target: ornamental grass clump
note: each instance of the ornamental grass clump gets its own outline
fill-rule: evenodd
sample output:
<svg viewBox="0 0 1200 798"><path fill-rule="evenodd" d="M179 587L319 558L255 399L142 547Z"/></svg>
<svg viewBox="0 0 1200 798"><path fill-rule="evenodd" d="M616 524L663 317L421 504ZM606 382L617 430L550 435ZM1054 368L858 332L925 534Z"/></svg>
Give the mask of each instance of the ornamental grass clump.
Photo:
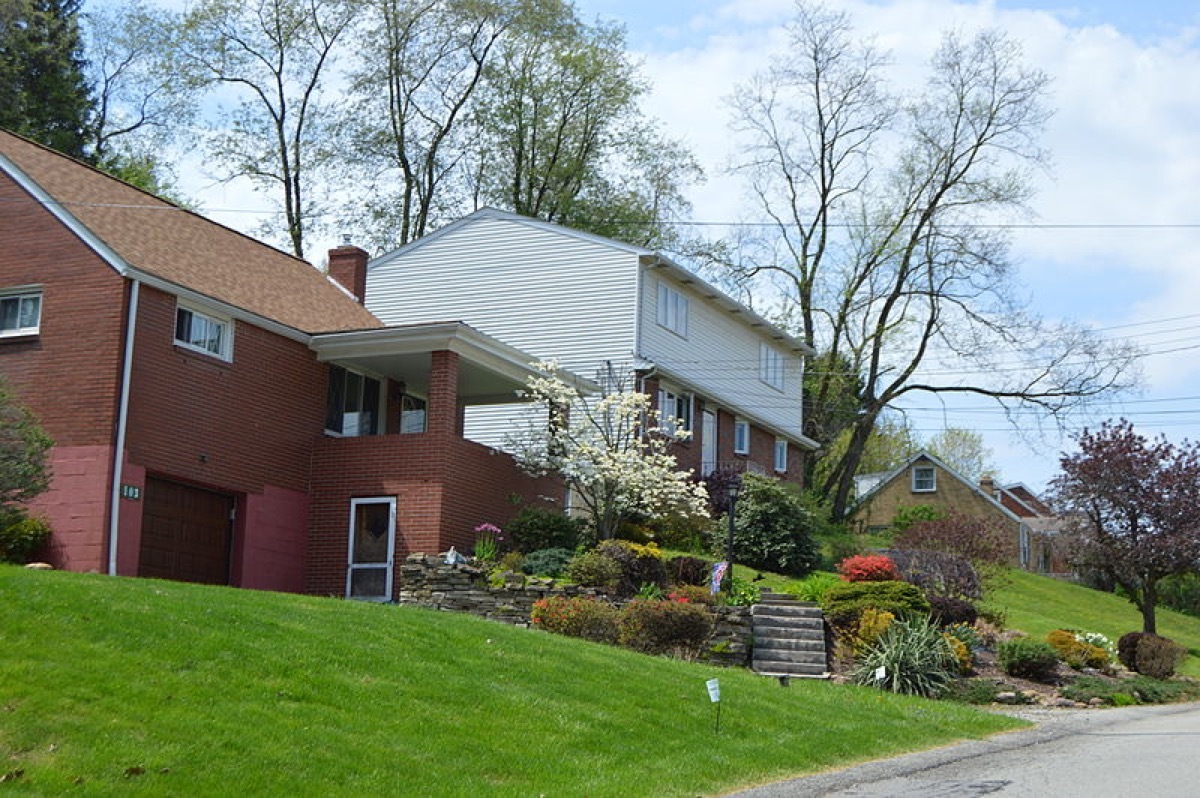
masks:
<svg viewBox="0 0 1200 798"><path fill-rule="evenodd" d="M919 615L908 619L899 619L893 622L877 641L860 656L852 675L853 681L858 684L874 686L893 692L934 698L943 693L954 680L959 668L955 655L939 627L926 616Z"/></svg>
<svg viewBox="0 0 1200 798"><path fill-rule="evenodd" d="M588 597L575 597L553 596L536 601L532 606L531 621L535 627L559 634L609 644L615 643L618 639L618 626L620 611L609 603Z"/></svg>

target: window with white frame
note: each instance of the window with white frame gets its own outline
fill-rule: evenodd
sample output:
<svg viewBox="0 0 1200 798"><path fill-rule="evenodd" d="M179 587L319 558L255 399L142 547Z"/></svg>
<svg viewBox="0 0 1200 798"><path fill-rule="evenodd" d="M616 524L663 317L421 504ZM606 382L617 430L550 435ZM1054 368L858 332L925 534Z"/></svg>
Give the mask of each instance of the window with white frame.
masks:
<svg viewBox="0 0 1200 798"><path fill-rule="evenodd" d="M232 360L232 324L230 319L223 318L180 304L176 312L175 341L178 345L228 360Z"/></svg>
<svg viewBox="0 0 1200 798"><path fill-rule="evenodd" d="M687 338L688 316L688 299L681 293L663 281L658 282L657 323L661 326L683 337Z"/></svg>
<svg viewBox="0 0 1200 798"><path fill-rule="evenodd" d="M406 394L401 397L400 408L400 434L414 434L426 432L426 399Z"/></svg>
<svg viewBox="0 0 1200 798"><path fill-rule="evenodd" d="M774 453L774 471L782 473L788 471L788 442L784 439L777 438L775 442Z"/></svg>
<svg viewBox="0 0 1200 798"><path fill-rule="evenodd" d="M749 422L743 419L735 419L733 441L735 454L746 455L750 454L750 426Z"/></svg>
<svg viewBox="0 0 1200 798"><path fill-rule="evenodd" d="M784 391L785 360L783 354L772 346L763 341L760 345L760 377L761 381L778 390Z"/></svg>
<svg viewBox="0 0 1200 798"><path fill-rule="evenodd" d="M912 492L936 492L936 469L932 466L914 466L912 470Z"/></svg>
<svg viewBox="0 0 1200 798"><path fill-rule="evenodd" d="M379 380L339 366L331 365L330 370L327 400L326 431L348 437L380 434L379 424L382 388Z"/></svg>
<svg viewBox="0 0 1200 798"><path fill-rule="evenodd" d="M667 434L674 434L678 431L685 431L690 432L692 428L692 396L669 388L661 388L658 394L658 406L660 414L660 426Z"/></svg>
<svg viewBox="0 0 1200 798"><path fill-rule="evenodd" d="M11 292L0 292L0 337L35 335L39 333L42 298L41 290L16 290Z"/></svg>

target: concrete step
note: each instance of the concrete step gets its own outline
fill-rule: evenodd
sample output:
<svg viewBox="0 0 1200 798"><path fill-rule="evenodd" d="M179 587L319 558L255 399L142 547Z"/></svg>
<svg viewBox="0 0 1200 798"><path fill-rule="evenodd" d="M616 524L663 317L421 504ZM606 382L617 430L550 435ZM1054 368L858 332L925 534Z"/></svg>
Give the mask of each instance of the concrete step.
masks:
<svg viewBox="0 0 1200 798"><path fill-rule="evenodd" d="M791 619L755 619L753 625L754 634L759 637L776 636L792 637L799 633L805 633L824 637L824 626L822 619L793 618Z"/></svg>
<svg viewBox="0 0 1200 798"><path fill-rule="evenodd" d="M824 653L825 647L823 638L792 638L770 637L755 637L754 642L754 651L773 651L777 650L790 651L808 651Z"/></svg>
<svg viewBox="0 0 1200 798"><path fill-rule="evenodd" d="M757 604L752 607L751 612L752 617L757 618L769 617L780 618L823 619L823 614L819 608L814 607L779 605L767 605Z"/></svg>

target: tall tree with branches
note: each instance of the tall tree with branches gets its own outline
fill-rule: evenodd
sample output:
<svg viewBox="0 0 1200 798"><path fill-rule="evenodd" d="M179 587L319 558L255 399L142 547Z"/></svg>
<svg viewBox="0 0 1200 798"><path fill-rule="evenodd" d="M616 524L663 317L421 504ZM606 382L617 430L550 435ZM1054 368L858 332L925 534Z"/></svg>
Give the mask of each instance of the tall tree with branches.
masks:
<svg viewBox="0 0 1200 798"><path fill-rule="evenodd" d="M182 50L186 64L197 78L228 89L234 108L220 122L213 144L213 157L225 167L227 178L246 176L276 194L283 207L286 237L295 256L304 257L305 238L316 212L311 186L313 175L333 150L325 144L328 106L322 94L322 81L327 78L338 41L354 18L358 5L350 0L203 0L187 15Z"/></svg>
<svg viewBox="0 0 1200 798"><path fill-rule="evenodd" d="M1099 430L1086 430L1077 437L1078 452L1061 457L1061 473L1051 482L1052 504L1068 524L1066 531L1074 540L1072 559L1076 565L1102 572L1120 586L1142 614L1144 632L1156 634L1156 610L1159 582L1169 575L1194 572L1200 567L1200 443L1172 444L1163 437L1151 440L1135 432L1129 421L1103 423Z"/></svg>
<svg viewBox="0 0 1200 798"><path fill-rule="evenodd" d="M826 370L808 376L807 434L827 444L845 422L823 417L823 408L838 407L847 383L853 383L859 411L845 427L849 440L819 487L830 497L835 518L846 512L852 485L871 433L886 408L911 393L985 396L1009 411L1031 407L1057 418L1101 395L1130 386L1137 350L1105 342L1076 325L1048 322L1030 313L1014 292L1007 234L1001 225L987 224L1022 210L1030 194L1029 171L1044 160L1037 140L1049 115L1044 105L1047 76L1023 66L1017 45L1000 33L988 30L969 38L948 34L933 57L923 93L905 100L889 94L883 80L888 59L870 46L855 43L848 17L802 1L792 26L790 54L733 96L734 127L747 144L736 169L745 175L771 230L731 266L737 279L770 287L781 299L781 316L794 320L802 339L824 354Z"/></svg>

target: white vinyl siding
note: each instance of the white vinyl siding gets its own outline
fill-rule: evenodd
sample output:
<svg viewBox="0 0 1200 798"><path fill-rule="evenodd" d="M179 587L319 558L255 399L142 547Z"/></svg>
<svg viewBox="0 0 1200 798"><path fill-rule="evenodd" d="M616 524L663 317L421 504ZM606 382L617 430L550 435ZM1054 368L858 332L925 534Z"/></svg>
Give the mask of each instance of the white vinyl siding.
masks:
<svg viewBox="0 0 1200 798"><path fill-rule="evenodd" d="M748 416L782 434L796 436L802 435L801 359L782 344L771 341L748 323L744 315L732 313L715 305L686 285L680 284L677 288L689 298L688 339L684 339L657 324L658 283L666 278L660 269L648 269L653 278L644 281L640 353L659 367L660 371L721 406L745 412ZM765 344L780 353L782 362L778 371L787 390L783 392L762 382L762 348Z"/></svg>
<svg viewBox="0 0 1200 798"><path fill-rule="evenodd" d="M367 307L389 326L438 321L460 321L540 359L556 358L564 368L592 378L606 360L628 361L634 349L638 271L637 255L617 246L516 221L482 217L372 264L367 277Z"/></svg>

